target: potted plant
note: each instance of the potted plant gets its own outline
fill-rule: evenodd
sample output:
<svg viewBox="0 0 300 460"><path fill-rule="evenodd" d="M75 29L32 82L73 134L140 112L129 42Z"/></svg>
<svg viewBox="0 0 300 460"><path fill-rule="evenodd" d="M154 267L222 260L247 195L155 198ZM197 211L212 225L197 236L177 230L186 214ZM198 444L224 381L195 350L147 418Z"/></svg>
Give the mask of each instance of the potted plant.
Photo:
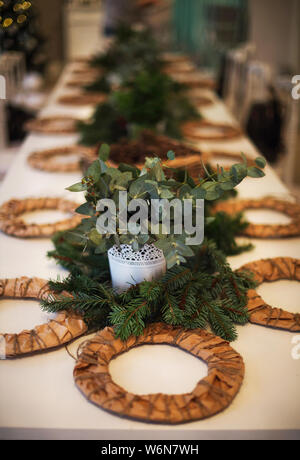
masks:
<svg viewBox="0 0 300 460"><path fill-rule="evenodd" d="M238 185L246 176L259 177L263 176L264 159L256 159L257 166L248 167L246 158L243 163L233 165L229 171L219 167L216 173L210 173L203 164L204 175L195 182L186 171L173 169L174 152L168 151L168 160L164 165L159 157L147 158L144 166L141 170L134 166L121 164L117 167L111 167L107 164L110 149L106 143L100 147L99 158L88 169L82 181L67 188L73 192L85 192L86 202L78 208L77 212L87 216L76 230L76 236L95 245L95 254L108 254L113 286L118 290L124 290L135 284L162 276L166 269L170 269L175 265L185 264L188 258L195 256L203 241L205 224L209 225L213 218L204 216L204 201L211 202L219 199Z"/></svg>
<svg viewBox="0 0 300 460"><path fill-rule="evenodd" d="M139 336L148 323L159 321L192 329L209 327L219 336L232 342L237 336L235 324L246 324L249 320L247 305L247 292L256 285L247 272L232 270L225 257L248 250L251 246L238 246L234 238L248 224L239 216L231 216L219 212L215 217L209 209L219 199L224 199L233 193L233 189L245 176L262 177L265 161L260 158L256 160L257 166L247 166L245 157L242 164L235 165L228 171L219 168L216 172L207 171L194 181L185 170L173 170L170 166L173 156L172 152L168 153L169 161L164 164L157 158L148 158L142 170L121 163L118 168L110 168L107 161L109 154L109 146L103 146L100 151L99 158L89 169L82 181L70 187L73 192L85 191L86 202L76 210L86 216L76 229L56 234L53 240L55 249L48 254L71 273L66 279L48 282L56 295L43 301L43 308L51 313L67 310L81 315L91 331L110 325L114 327L116 336L125 341L131 334ZM195 205L192 209L192 216L196 213L196 201L204 196L205 210L205 239L201 245L187 245L183 235L175 234L172 224L168 234L152 232L136 235L136 222L129 224L127 233L98 233L97 220L106 213L96 210L100 199L112 199L118 209L118 192L127 192L128 202L138 196L147 200L153 197L165 197L168 202L175 195L181 203L190 198ZM114 247L121 250L122 243L129 245L131 253L136 253L147 244L162 250L167 266L167 271L157 279L146 280L135 285L136 274L130 275L133 265L128 265L127 291L113 289L107 253ZM120 221L117 217L111 224L120 230ZM127 219L133 214L129 210Z"/></svg>

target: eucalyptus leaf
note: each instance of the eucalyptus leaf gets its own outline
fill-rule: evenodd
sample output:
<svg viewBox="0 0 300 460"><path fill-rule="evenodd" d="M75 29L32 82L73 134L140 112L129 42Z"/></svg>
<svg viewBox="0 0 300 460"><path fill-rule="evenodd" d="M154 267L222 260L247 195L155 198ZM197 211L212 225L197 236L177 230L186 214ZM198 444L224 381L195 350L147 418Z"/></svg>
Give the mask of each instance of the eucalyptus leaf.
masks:
<svg viewBox="0 0 300 460"><path fill-rule="evenodd" d="M106 162L108 160L110 153L110 149L109 145L104 143L105 144L102 144L99 150L99 159L104 162Z"/></svg>
<svg viewBox="0 0 300 460"><path fill-rule="evenodd" d="M175 153L172 151L168 151L167 156L168 159L172 161L173 160L175 159Z"/></svg>
<svg viewBox="0 0 300 460"><path fill-rule="evenodd" d="M102 172L99 160L96 160L96 161L92 163L90 167L88 169L86 175L93 178L94 182L98 182L98 181L100 178L101 172Z"/></svg>
<svg viewBox="0 0 300 460"><path fill-rule="evenodd" d="M248 172L248 176L254 178L260 178L265 176L265 174L261 169L254 167L249 167L247 171Z"/></svg>
<svg viewBox="0 0 300 460"><path fill-rule="evenodd" d="M87 202L81 205L76 209L76 213L83 215L89 216L93 216L95 212L95 210L93 206L89 203Z"/></svg>
<svg viewBox="0 0 300 460"><path fill-rule="evenodd" d="M261 157L257 157L255 160L255 162L258 167L263 169L266 165L266 161L265 158Z"/></svg>
<svg viewBox="0 0 300 460"><path fill-rule="evenodd" d="M82 182L78 182L80 183L77 183L71 186L66 188L66 190L73 192L81 192L86 190L87 188L85 184L82 184Z"/></svg>
<svg viewBox="0 0 300 460"><path fill-rule="evenodd" d="M142 176L142 178L140 178L135 181L131 184L129 189L129 193L132 198L144 198L147 194L147 186L143 177L145 176Z"/></svg>
<svg viewBox="0 0 300 460"><path fill-rule="evenodd" d="M90 240L97 246L98 246L102 243L103 235L99 233L98 232L96 228L94 228L88 235Z"/></svg>

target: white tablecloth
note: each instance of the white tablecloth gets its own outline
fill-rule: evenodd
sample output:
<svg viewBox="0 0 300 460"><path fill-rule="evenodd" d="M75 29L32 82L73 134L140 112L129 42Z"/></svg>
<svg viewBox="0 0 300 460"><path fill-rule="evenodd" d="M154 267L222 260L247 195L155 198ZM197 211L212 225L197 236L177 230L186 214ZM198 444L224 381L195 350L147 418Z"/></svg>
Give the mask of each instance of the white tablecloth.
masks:
<svg viewBox="0 0 300 460"><path fill-rule="evenodd" d="M74 361L63 348L44 354L0 362L0 438L73 438L118 439L122 438L183 439L254 437L299 437L300 429L300 360L292 359L292 351L297 335L286 332L250 325L238 328L239 338L232 346L244 357L246 368L245 381L233 404L221 414L206 420L173 427L141 423L116 417L87 402L74 385L72 374ZM205 375L206 367L199 360L180 351L166 346L159 346L155 352L149 347L132 350L113 363L111 371L116 381L133 392L188 392L197 381ZM27 156L34 150L70 144L76 141L76 135L64 136L48 136L31 134L26 139L0 189L0 203L14 197L21 198L33 196L64 196L72 199L81 197L64 190L68 185L78 181L79 174L53 174L32 169L26 162ZM35 276L54 279L57 275L66 276L66 272L46 257L47 251L53 249L50 239L24 240L10 237L0 233L0 277ZM39 311L34 301L1 300L0 319L0 332L17 332L44 321L47 315ZM232 267L236 268L247 262L265 257L288 256L300 258L300 238L281 240L254 240L255 250L229 259ZM299 286L296 282L280 281L271 285L264 285L259 289L268 303L299 313ZM238 188L240 197L262 197L270 194L280 197L288 197L288 192L271 168L267 166L265 179L246 179ZM73 65L68 65L42 114L65 114L86 117L91 113L91 108L74 109L58 105L55 100L64 91L63 87ZM245 136L234 141L201 143L201 148L214 148L241 151L253 156L259 154ZM201 110L204 115L216 121L234 121L222 103L217 98L214 106ZM69 346L70 351L75 354L79 343L86 338L81 338ZM266 212L265 216L271 221L275 216Z"/></svg>

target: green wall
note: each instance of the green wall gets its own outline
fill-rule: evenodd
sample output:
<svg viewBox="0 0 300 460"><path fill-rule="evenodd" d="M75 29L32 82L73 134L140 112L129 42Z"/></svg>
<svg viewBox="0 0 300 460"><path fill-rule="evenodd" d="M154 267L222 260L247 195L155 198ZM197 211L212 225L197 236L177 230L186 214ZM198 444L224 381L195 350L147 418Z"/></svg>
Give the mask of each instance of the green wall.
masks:
<svg viewBox="0 0 300 460"><path fill-rule="evenodd" d="M175 0L173 9L174 37L175 46L192 54L198 59L200 64L211 67L217 67L222 53L228 49L247 39L248 31L248 4L247 0ZM220 8L221 6L223 15L220 15ZM218 13L221 17L217 18Z"/></svg>

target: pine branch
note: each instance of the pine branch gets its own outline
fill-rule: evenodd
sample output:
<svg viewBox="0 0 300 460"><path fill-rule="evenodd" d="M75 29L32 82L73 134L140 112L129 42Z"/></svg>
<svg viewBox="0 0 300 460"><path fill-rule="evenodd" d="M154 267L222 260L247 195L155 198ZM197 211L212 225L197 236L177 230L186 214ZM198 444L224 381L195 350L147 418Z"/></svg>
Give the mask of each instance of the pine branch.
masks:
<svg viewBox="0 0 300 460"><path fill-rule="evenodd" d="M130 287L126 292L118 295L112 290L106 256L93 254L91 246L82 254L83 245L75 241L69 241L68 233L66 232L53 240L56 246L56 255L67 259L72 269L71 275L64 280L50 281L50 286L58 295L43 302L43 308L50 311L70 310L82 315L90 328L97 329L106 324L114 325L116 335L125 341L131 334L138 336L142 333L147 323L159 320L175 325L180 325L186 328L204 328L209 324L213 331L223 338L230 341L236 338L235 324L244 324L248 322L247 301L247 291L255 286L252 275L246 272L233 272L224 255L218 248L214 241L206 239L195 257L189 259L188 264L170 269L161 280L141 283ZM64 296L64 292L70 292L72 297Z"/></svg>

